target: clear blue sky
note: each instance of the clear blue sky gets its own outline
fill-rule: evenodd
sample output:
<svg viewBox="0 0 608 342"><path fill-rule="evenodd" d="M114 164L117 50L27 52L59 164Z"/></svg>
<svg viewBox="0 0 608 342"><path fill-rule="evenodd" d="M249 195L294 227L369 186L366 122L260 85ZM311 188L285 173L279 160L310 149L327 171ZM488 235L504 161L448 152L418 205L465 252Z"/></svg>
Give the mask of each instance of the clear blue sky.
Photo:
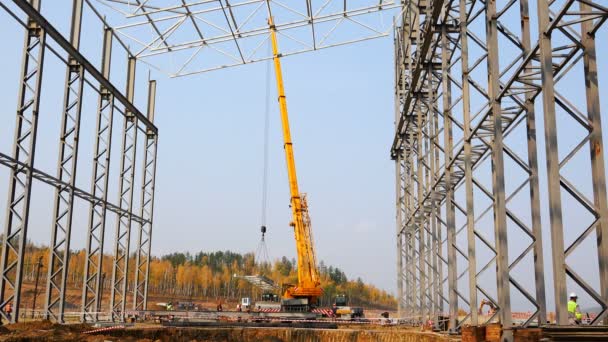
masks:
<svg viewBox="0 0 608 342"><path fill-rule="evenodd" d="M385 288L393 288L395 283L394 212L394 165L389 158L388 147L392 139L393 119L392 41L388 38L362 44L283 59L285 84L301 190L309 194L310 209L318 257L345 270L349 276L360 276ZM177 249L194 250L228 249L245 252L254 250L258 244L262 180L263 131L266 84L266 66L262 63L192 77L161 81L159 85L158 124L161 128L154 249L160 254ZM271 99L268 224L267 244L272 257L295 256L293 234L288 224L290 220L289 197L278 109L273 82Z"/></svg>

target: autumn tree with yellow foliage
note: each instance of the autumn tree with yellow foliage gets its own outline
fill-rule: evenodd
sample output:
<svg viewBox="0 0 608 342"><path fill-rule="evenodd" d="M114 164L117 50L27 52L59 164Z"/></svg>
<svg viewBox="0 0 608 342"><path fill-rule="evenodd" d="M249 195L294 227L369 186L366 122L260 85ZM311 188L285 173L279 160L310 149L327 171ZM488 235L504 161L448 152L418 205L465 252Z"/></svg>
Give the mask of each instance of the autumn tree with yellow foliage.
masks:
<svg viewBox="0 0 608 342"><path fill-rule="evenodd" d="M183 297L204 300L215 300L219 298L226 300L237 300L242 297L258 298L262 293L247 282L233 277L234 274L243 275L264 275L279 284L297 284L296 260L283 257L270 263L257 261L253 253L240 254L229 251L219 251L217 252L202 252L192 255L188 253L174 253L160 257L152 257L150 264L149 291L151 295ZM362 279L349 280L343 271L336 267L328 266L321 262L319 268L324 295L320 300L319 306L330 306L337 294L345 294L350 298L351 304L386 309L395 309L397 300L387 292L369 284L364 283ZM36 266L40 260L44 266L48 265L48 247L34 245L30 243L27 248L23 279L27 282L35 282ZM86 256L85 250L72 251L70 258L68 278L68 287L81 289ZM111 288L112 255L104 255L102 269L105 274L104 289ZM132 270L135 265L135 258L132 254L128 261ZM129 289L133 288L133 272L130 272ZM46 266L41 273L41 279L46 278Z"/></svg>

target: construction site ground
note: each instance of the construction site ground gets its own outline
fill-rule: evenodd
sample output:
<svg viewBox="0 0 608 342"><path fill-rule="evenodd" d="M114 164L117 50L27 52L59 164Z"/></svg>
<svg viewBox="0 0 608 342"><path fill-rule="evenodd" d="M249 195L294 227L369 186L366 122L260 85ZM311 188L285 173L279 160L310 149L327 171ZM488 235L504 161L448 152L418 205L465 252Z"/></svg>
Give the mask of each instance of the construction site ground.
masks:
<svg viewBox="0 0 608 342"><path fill-rule="evenodd" d="M234 298L226 299L222 297L218 298L209 297L183 296L170 294L156 293L150 293L148 297L148 306L149 310L164 310L165 308L157 305L157 303L178 302L193 302L202 310L215 312L218 300L222 301L223 309L227 311L235 310L240 301ZM82 298L82 289L74 286L68 286L66 293L66 311L65 320L72 322L80 321L81 304ZM34 295L34 283L27 282L22 285L24 290L22 295L21 314L20 320L26 320L31 317ZM380 307L372 307L364 306L365 316L369 318L378 318L384 312L388 312L391 317L395 317L396 313L395 309L391 309ZM45 292L44 285L40 285L35 307L35 313L34 317L38 319L42 318L45 302ZM109 312L110 308L110 289L103 290L100 312ZM132 290L127 295L128 302L132 302Z"/></svg>
<svg viewBox="0 0 608 342"><path fill-rule="evenodd" d="M102 330L87 324L69 324L63 325L51 323L50 321L33 321L25 323L19 323L0 327L0 341L98 341L148 341L153 342L188 341L216 342L220 341L235 342L306 342L310 341L355 342L459 342L460 338L429 332L422 332L417 328L389 326L361 326L339 325L337 329L268 328L252 327L183 328L163 327L158 325L142 323L130 327Z"/></svg>

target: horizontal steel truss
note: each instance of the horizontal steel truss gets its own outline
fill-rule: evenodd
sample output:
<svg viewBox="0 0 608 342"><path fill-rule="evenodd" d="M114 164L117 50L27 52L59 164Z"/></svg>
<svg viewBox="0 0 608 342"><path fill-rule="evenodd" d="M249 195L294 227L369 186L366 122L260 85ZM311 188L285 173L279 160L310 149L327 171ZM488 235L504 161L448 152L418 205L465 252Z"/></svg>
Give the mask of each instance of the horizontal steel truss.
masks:
<svg viewBox="0 0 608 342"><path fill-rule="evenodd" d="M68 268L74 198L78 197L91 204L91 217L88 231L87 260L84 283L83 304L84 319L96 319L97 303L92 308L88 295L92 295L97 301L100 293L99 279L106 211L114 212L119 216L127 216L140 226L140 235L148 237L137 247L136 253L149 255L151 243L152 217L157 134L157 129L152 122L151 106L148 115L143 115L132 103L132 94L125 96L109 81L109 51L108 44L111 40L111 29L105 28L106 38L104 42L104 66L101 73L78 51L83 0L74 0L70 40L65 39L40 13L40 0L12 0L28 18L24 23L19 14L0 1L0 7L26 29L23 58L21 83L12 157L0 151L0 164L10 168L9 197L4 234L0 282L0 313L2 320L16 322L19 317L25 246L27 233L32 182L36 179L56 188L55 210L51 238L47 284L45 314L47 318L60 322L64 321L65 291ZM135 215L130 207L114 204L107 201L107 191L112 119L113 110L120 112L136 131L143 130L147 143L143 197L141 215ZM57 176L53 176L33 167L36 144L38 114L44 56L48 50L66 64L64 107L61 129ZM99 105L92 191L88 192L75 186L79 134L80 110L83 98L83 88L86 83L99 95ZM137 278L146 283L148 278L148 264L143 264ZM62 51L47 45L47 38L51 38ZM9 316L4 309L9 303L14 307L13 313ZM145 306L147 287L139 295Z"/></svg>
<svg viewBox="0 0 608 342"><path fill-rule="evenodd" d="M606 317L608 298L608 259L606 190L594 35L608 17L608 10L600 1L574 0L557 2L539 1L537 17L541 34L534 44L530 32L530 15L527 0L500 2L477 0L406 1L400 26L396 30L396 133L391 152L397 166L397 210L398 284L401 311L406 315L420 321L435 317L444 309L443 281L447 282L449 314L452 328L459 328L465 321L474 325L483 323L477 313L479 294L499 307L496 317L507 327L512 324L510 289L518 291L537 310L521 325L546 322L538 168L534 101L542 101L543 107L553 266L557 324L567 324L566 277L571 279L603 308L592 323L599 323ZM568 265L566 258L594 231L596 235L600 282L599 291L590 285ZM564 245L561 198L566 192L596 219L568 246ZM586 147L591 151L590 166L594 198L590 199L560 172L577 153ZM556 106L588 133L573 149L559 157L557 147L561 136L556 129ZM581 63L584 67L586 106L581 109L565 94L556 91L555 84ZM523 158L504 140L519 127L525 128L527 139L527 158ZM527 274L534 274L534 289L529 289L517 280L515 269L521 272L521 260L532 255L534 262ZM507 235L514 233L514 229L528 238L525 247L519 255L508 257ZM529 192L528 213L509 208L507 204L526 187ZM478 176L486 159L491 161L492 189L488 188ZM494 257L478 269L476 254L478 244L493 252ZM479 279L491 269L495 264L496 296ZM513 170L528 175L513 186L504 170L507 158ZM492 214L495 238L490 239L479 225L484 216ZM511 59L499 58L499 41L501 51L516 51ZM466 217L464 225L457 227L455 217L457 212ZM477 196L492 204L481 208L475 205ZM467 246L461 246L456 237L466 233ZM508 13L518 13L519 21L505 19ZM464 201L454 194L464 187ZM438 266L447 264L447 278ZM471 27L485 27L485 33L476 32ZM459 308L469 313L466 317L458 316ZM445 231L445 241L438 236L437 231ZM454 143L455 131L463 138ZM504 339L512 339L508 330ZM483 103L473 108L473 101ZM447 260L442 257L444 249L447 253ZM461 280L469 286L458 286ZM462 272L457 266L466 265Z"/></svg>
<svg viewBox="0 0 608 342"><path fill-rule="evenodd" d="M152 6L148 1L100 0L99 13L107 14L115 31L131 46L135 46L134 55L139 59L172 76L182 76L271 59L271 55L262 47L269 42L269 28L267 24L267 13L273 15L278 34L292 45L283 44L282 56L286 56L358 42L390 35L390 28L385 28L381 18L374 15L388 11L387 24L394 12L402 6L400 1L392 0L366 1L310 0L287 1L279 0L208 0L196 1L180 0L163 7ZM187 50L189 55L169 71L158 62L158 56ZM200 60L204 51L211 51L217 56L222 57L221 61L212 61L213 65L206 65ZM336 33L346 34L345 25L353 25L361 31L345 37ZM151 32L151 36L143 36L141 28Z"/></svg>

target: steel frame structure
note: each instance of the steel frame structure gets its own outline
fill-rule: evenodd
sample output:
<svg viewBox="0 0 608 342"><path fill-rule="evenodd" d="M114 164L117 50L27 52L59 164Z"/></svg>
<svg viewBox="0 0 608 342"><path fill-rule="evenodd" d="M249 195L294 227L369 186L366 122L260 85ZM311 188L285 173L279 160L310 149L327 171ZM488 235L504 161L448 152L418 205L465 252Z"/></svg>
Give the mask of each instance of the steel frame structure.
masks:
<svg viewBox="0 0 608 342"><path fill-rule="evenodd" d="M451 330L456 331L465 323L479 325L497 318L504 326L503 341L512 341L511 325L545 324L548 319L545 294L546 283L554 287L556 324L568 324L566 278L572 281L602 308L592 323L597 324L605 320L608 307L608 256L605 172L595 46L595 34L608 18L608 8L600 1L585 0L537 1L536 18L530 12L528 0L413 0L405 2L399 26L395 30L395 67L396 131L391 153L396 165L399 314L415 322L437 319L441 315L449 316ZM553 274L553 281L545 281L542 246L540 179L543 175L548 184L548 202ZM567 195L572 203L577 203L593 218L591 224L578 231L570 228L571 242L565 243L562 198ZM566 260L576 249L598 263L599 284L590 284ZM586 177L592 184L593 199L589 199L580 180L565 175L566 166L584 154L585 148L588 152ZM558 91L556 83L578 70L585 90L585 102L577 103L573 95ZM567 144L567 134L557 132L557 114L563 114L586 133L572 147ZM535 103L542 103L544 139L547 174L540 175ZM531 316L514 320L512 314L512 295L523 297L533 309ZM481 298L493 302L499 310L491 317L479 317L477 309ZM594 234L597 253L581 250L582 242ZM538 23L538 37L532 38L531 17ZM522 278L521 271L534 275L533 283ZM525 146L509 136L525 135ZM558 143L568 148L558 155Z"/></svg>
<svg viewBox="0 0 608 342"><path fill-rule="evenodd" d="M608 8L599 0L538 0L533 14L528 0L427 0L377 1L357 7L345 1L335 8L334 0L290 2L271 0L181 0L173 5L155 5L153 1L94 0L73 0L70 36L68 40L40 13L40 0L0 0L0 5L25 31L14 141L11 154L0 152L0 164L10 169L8 200L0 266L0 319L18 321L21 296L23 266L33 182L38 180L55 188L48 268L45 317L64 322L69 257L75 198L89 203L81 320L99 320L103 275L102 266L108 211L117 215L109 309L112 320L124 321L131 286L134 310L146 309L153 220L158 134L154 121L156 81L148 81L148 107L145 115L133 104L137 61L177 77L270 59L261 48L269 38L264 12L275 14L277 33L288 41L284 56L367 40L389 34L367 21L386 10L399 10L395 32L395 137L390 151L396 167L396 233L399 315L415 323L447 317L451 331L457 332L463 324L481 325L498 319L505 327L502 341L512 341L512 325L545 324L549 318L545 288L553 289L557 325L568 325L567 287L575 285L602 308L592 321L593 325L608 321L608 208L595 35L608 18ZM66 71L56 176L34 167L43 70L48 52L63 61ZM86 89L93 90L97 98L95 139L89 192L76 187L81 114ZM104 26L100 70L84 56L79 47L83 7L90 9ZM109 201L111 155L115 112L123 120L117 202ZM128 55L125 93L119 91L109 79L113 44L118 43ZM571 264L570 256L582 254L597 261L598 283L587 281ZM541 212L547 208L553 279L545 279ZM576 206L592 219L583 228L570 228L565 206ZM564 118L582 133L573 144L558 128ZM560 81L572 78L581 85L583 101L560 87ZM165 70L158 60L168 55L177 56L188 53L175 70ZM499 308L492 316L479 315L477 307L483 299ZM133 223L137 231L134 270L128 267ZM335 33L348 22L362 31L347 39ZM197 59L208 49L226 57L229 62L210 58L206 66ZM530 316L514 318L517 298L532 310ZM588 168L574 180L567 167L575 163ZM3 309L10 303L16 308L10 318ZM137 171L142 173L140 192L135 185ZM143 154L142 167L137 169L138 150ZM140 195L139 208L134 209L134 196ZM592 184L587 188L578 178L586 178ZM150 27L151 36L136 32ZM522 274L534 274L533 280L522 278ZM329 43L334 34L343 39ZM543 199L543 183L549 196ZM139 48L130 50L126 41ZM544 160L546 173L538 164Z"/></svg>
<svg viewBox="0 0 608 342"><path fill-rule="evenodd" d="M129 231L133 221L139 226L139 242L136 247L137 265L136 308L145 309L151 241L158 130L154 123L155 81L150 81L148 114L144 115L133 103L135 84L135 59L128 49L124 48L130 58L126 96L110 80L110 71L113 31L104 24L103 17L98 17L104 29L103 51L101 72L82 54L79 44L84 0L73 0L70 39L66 39L40 12L40 0L2 0L0 7L25 29L25 37L13 149L11 155L0 152L0 164L10 169L10 179L2 248L0 288L0 316L3 321L16 322L19 318L22 289L23 268L33 182L40 181L55 188L55 204L49 251L45 317L58 322L64 322L71 234L73 230L74 202L77 197L90 204L86 249L86 265L84 271L81 318L85 321L94 321L98 319L101 288L103 251L107 212L113 212L119 217L120 227L127 226ZM60 128L57 173L56 177L34 167L40 98L44 96L41 85L45 56L49 52L66 66L62 119ZM77 165L86 161L78 160L78 147L81 135L80 124L85 89L98 95L96 135L92 164L91 191L86 191L76 186ZM113 117L114 112L120 113L125 123L123 131L123 168L119 181L128 183L117 204L108 201ZM133 180L136 170L135 157L138 153L135 142L137 131L142 131L147 145L141 151L144 155L142 195L140 214L135 214L131 201L134 191ZM114 255L114 268L128 258L128 254ZM126 280L128 276L126 266L121 276L125 281L122 297L126 302ZM124 319L124 301L119 314L112 317L116 320ZM115 243L116 247L122 243L123 234L118 234ZM4 309L9 303L14 308L11 316ZM130 196L126 205L124 194Z"/></svg>
<svg viewBox="0 0 608 342"><path fill-rule="evenodd" d="M131 296L133 310L146 310L152 234L158 131L153 123L157 82L149 81L147 116L139 111L133 103L136 86L136 65L142 63L162 71L156 59L185 52L190 55L169 75L180 76L269 59L261 47L269 42L268 14L273 15L278 34L285 39L281 56L285 56L387 36L391 30L383 27L381 14L401 10L401 2L390 0L360 2L325 0L310 0L286 3L279 0L225 0L179 1L172 5L165 1L159 6L149 0L132 2L119 0L73 0L68 39L64 37L41 13L39 0L0 0L0 8L26 29L21 82L14 146L11 154L0 152L0 163L10 169L11 177L1 263L0 296L0 313L2 320L18 321L21 301L23 264L30 212L32 182L40 181L54 187L54 206L49 249L44 315L48 319L64 323L72 236L74 230L75 202L81 199L89 203L85 248L86 258L83 273L81 310L78 314L82 321L97 321L104 312L102 305L104 251L108 212L116 215L109 312L112 321L124 321ZM49 52L66 67L56 176L34 166L39 108L44 58ZM83 14L90 10L103 28L101 63L98 68L86 58L80 47ZM89 161L79 157L79 146L84 134L81 130L85 94L91 90L97 99L96 105L93 156ZM117 202L108 199L112 182L110 173L116 112L123 121ZM127 55L126 88L123 94L110 80L112 59L117 46ZM79 165L89 162L92 172L88 192L77 186ZM229 62L210 58L211 66L205 67L196 60L209 49L227 58ZM130 264L133 223L137 232L134 255L134 268ZM10 303L15 309L10 318L3 309ZM141 192L134 183L141 172ZM140 29L151 28L152 36L146 36ZM134 196L139 196L139 208L134 208ZM143 156L142 167L137 167L140 152ZM349 35L348 25L356 27L354 34Z"/></svg>

